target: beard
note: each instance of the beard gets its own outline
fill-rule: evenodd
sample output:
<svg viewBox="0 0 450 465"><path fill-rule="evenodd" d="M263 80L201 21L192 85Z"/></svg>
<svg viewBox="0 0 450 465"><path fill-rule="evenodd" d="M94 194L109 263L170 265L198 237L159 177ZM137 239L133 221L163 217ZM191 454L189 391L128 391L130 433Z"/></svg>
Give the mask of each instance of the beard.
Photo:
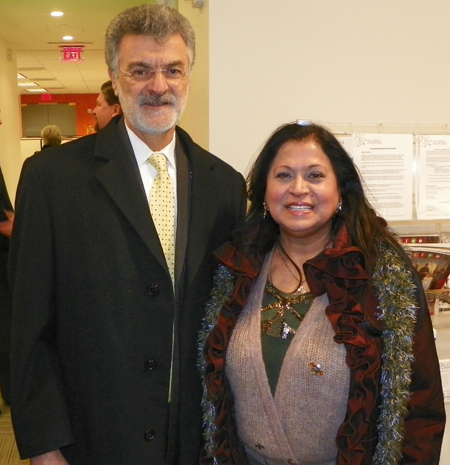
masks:
<svg viewBox="0 0 450 465"><path fill-rule="evenodd" d="M177 96L173 93L168 91L161 95L156 94L152 92L140 95L137 98L129 93L125 93L118 82L117 91L123 113L132 126L139 131L146 134L160 134L166 132L171 129L177 124L183 113L187 102L188 88L184 94ZM156 110L145 111L145 107L159 106L163 104L163 108Z"/></svg>

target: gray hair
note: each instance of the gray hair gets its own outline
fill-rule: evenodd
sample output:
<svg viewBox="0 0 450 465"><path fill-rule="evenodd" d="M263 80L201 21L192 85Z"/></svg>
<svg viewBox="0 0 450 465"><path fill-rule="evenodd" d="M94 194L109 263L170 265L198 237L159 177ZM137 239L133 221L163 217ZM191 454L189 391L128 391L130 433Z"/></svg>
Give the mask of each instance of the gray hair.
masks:
<svg viewBox="0 0 450 465"><path fill-rule="evenodd" d="M191 69L195 60L195 33L189 21L176 10L167 6L145 4L139 6L128 8L111 21L106 32L105 51L105 57L107 66L113 73L117 74L118 70L118 54L121 41L125 35L146 35L151 37L156 41L162 43L172 35L177 34L181 35L188 49L189 63Z"/></svg>
<svg viewBox="0 0 450 465"><path fill-rule="evenodd" d="M61 144L62 138L61 132L59 127L55 125L46 125L41 131L41 137L43 141L44 145L56 146Z"/></svg>

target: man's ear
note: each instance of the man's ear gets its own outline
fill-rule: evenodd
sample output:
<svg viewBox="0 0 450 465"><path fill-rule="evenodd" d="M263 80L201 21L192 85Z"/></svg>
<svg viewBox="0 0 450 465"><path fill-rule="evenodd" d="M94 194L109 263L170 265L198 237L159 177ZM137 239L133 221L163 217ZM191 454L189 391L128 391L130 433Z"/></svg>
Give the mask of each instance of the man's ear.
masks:
<svg viewBox="0 0 450 465"><path fill-rule="evenodd" d="M117 95L116 82L116 76L114 72L110 69L108 69L108 74L112 83L112 86L116 95Z"/></svg>
<svg viewBox="0 0 450 465"><path fill-rule="evenodd" d="M118 104L114 104L113 115L111 116L115 116L118 115L122 113L121 108L122 107Z"/></svg>

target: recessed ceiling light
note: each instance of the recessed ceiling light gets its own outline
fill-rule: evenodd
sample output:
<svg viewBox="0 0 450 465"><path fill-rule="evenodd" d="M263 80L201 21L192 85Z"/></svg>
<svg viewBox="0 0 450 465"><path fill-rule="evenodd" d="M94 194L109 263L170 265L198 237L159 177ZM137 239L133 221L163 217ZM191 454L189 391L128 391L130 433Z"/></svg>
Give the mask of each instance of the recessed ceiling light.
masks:
<svg viewBox="0 0 450 465"><path fill-rule="evenodd" d="M33 93L47 93L47 90L40 88L31 88L29 89L24 89L28 92Z"/></svg>
<svg viewBox="0 0 450 465"><path fill-rule="evenodd" d="M17 75L17 79L25 79L27 78L23 75L19 73Z"/></svg>
<svg viewBox="0 0 450 465"><path fill-rule="evenodd" d="M21 87L36 87L37 85L36 83L32 82L18 82L18 86Z"/></svg>
<svg viewBox="0 0 450 465"><path fill-rule="evenodd" d="M73 40L74 37L72 36L63 36L63 40L69 41Z"/></svg>
<svg viewBox="0 0 450 465"><path fill-rule="evenodd" d="M60 17L64 15L64 13L60 11L54 11L50 13L52 15L50 16L56 17Z"/></svg>

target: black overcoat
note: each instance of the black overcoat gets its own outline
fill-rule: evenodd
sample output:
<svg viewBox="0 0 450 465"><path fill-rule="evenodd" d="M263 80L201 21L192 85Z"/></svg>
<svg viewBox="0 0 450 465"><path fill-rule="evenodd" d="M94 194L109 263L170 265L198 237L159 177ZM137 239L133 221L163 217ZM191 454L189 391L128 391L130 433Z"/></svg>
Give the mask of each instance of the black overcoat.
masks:
<svg viewBox="0 0 450 465"><path fill-rule="evenodd" d="M122 119L118 118L99 133L37 154L26 161L19 184L15 229L10 251L10 273L14 300L12 355L13 378L12 407L13 423L21 457L31 457L60 447L71 465L131 465L196 464L198 459L201 417L200 408L201 386L196 367L196 349L197 335L211 287L215 263L210 253L229 238L233 228L243 219L245 209L244 178L235 170L200 147L179 127L176 132L189 161L187 248L182 275L184 293L175 300L172 285L133 156L121 131ZM167 402L170 382L172 398Z"/></svg>

